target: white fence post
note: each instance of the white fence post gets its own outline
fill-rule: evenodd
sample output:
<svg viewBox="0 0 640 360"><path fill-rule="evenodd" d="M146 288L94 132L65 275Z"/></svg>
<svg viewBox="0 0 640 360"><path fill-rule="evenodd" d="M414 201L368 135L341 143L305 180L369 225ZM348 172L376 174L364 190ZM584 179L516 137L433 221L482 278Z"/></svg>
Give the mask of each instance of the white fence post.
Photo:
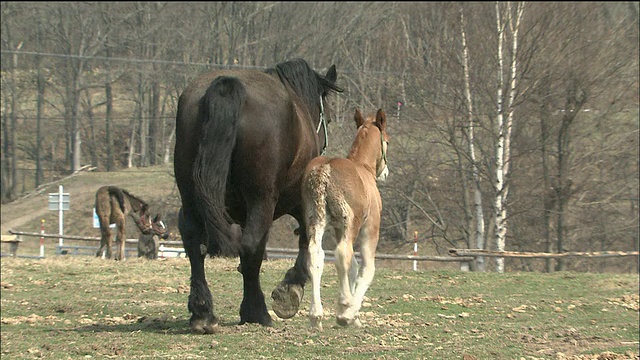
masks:
<svg viewBox="0 0 640 360"><path fill-rule="evenodd" d="M414 231L414 256L417 256L418 246L417 239L418 241L418 232L416 231ZM417 271L417 260L413 260L413 271Z"/></svg>
<svg viewBox="0 0 640 360"><path fill-rule="evenodd" d="M44 258L43 257L45 256L44 251L45 253L44 246L44 238L42 235L40 238L40 257ZM45 219L41 219L41 235L45 234L44 229Z"/></svg>

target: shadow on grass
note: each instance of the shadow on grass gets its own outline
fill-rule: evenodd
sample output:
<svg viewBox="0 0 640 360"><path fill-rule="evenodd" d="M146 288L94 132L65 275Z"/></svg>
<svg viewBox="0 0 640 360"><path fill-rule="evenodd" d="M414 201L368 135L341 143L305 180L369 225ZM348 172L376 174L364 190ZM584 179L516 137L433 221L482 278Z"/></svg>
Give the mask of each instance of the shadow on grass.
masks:
<svg viewBox="0 0 640 360"><path fill-rule="evenodd" d="M135 322L131 323L114 324L94 323L89 325L72 328L65 331L84 332L121 332L125 333L138 332L156 333L169 335L192 334L188 319L179 319L153 318L144 316L140 318ZM219 326L224 328L238 326L238 321L220 321Z"/></svg>

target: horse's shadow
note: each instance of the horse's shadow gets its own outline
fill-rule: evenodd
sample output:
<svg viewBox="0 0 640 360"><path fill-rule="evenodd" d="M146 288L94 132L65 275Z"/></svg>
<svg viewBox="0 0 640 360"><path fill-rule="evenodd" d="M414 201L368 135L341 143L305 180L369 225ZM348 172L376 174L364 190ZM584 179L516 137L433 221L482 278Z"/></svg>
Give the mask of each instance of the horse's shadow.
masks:
<svg viewBox="0 0 640 360"><path fill-rule="evenodd" d="M178 319L158 318L143 316L133 323L109 324L97 322L89 325L85 325L69 329L66 331L83 332L121 332L126 333L137 332L156 333L169 335L192 334L188 319ZM238 321L221 321L218 325L222 328L229 328L240 324Z"/></svg>

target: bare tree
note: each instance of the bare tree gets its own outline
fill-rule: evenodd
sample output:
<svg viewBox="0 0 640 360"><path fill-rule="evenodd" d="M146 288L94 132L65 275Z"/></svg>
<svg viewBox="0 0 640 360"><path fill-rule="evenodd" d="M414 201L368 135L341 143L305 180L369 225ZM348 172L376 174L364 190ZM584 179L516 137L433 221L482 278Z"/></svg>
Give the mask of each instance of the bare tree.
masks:
<svg viewBox="0 0 640 360"><path fill-rule="evenodd" d="M496 193L494 206L495 210L495 234L496 250L501 251L505 250L507 230L507 199L509 191L509 185L508 180L510 164L511 136L515 109L514 104L516 90L518 33L524 8L524 2L518 4L514 21L510 2L506 2L507 22L503 23L503 15L500 9L500 3L496 2L496 15L498 39L498 79L497 102L497 121L498 137L496 147ZM511 33L511 58L509 92L506 122L504 118L504 104L503 90L505 86L503 58L503 41L507 24ZM504 258L496 257L496 272L504 272Z"/></svg>
<svg viewBox="0 0 640 360"><path fill-rule="evenodd" d="M481 181L475 151L475 124L473 107L473 103L471 95L470 84L468 50L466 36L464 12L461 7L460 12L461 33L463 53L463 60L465 91L467 105L468 119L467 139L473 182L473 204L475 211L473 218L475 222L474 246L478 249L484 249L485 232L484 213L482 203L482 196ZM484 257L480 256L476 258L476 266L478 271L485 271L484 261ZM473 225L469 224L469 229Z"/></svg>
<svg viewBox="0 0 640 360"><path fill-rule="evenodd" d="M4 203L13 199L16 195L18 182L17 178L18 146L18 137L17 120L20 104L18 100L20 96L20 88L17 75L19 58L17 53L11 55L3 58L3 70L6 70L8 76L3 76L2 81L3 97L8 97L3 100L5 106L2 116L3 143L2 170L2 202ZM3 48L8 49L13 51L20 50L25 43L14 36L11 18L20 11L9 4L2 4L2 44Z"/></svg>

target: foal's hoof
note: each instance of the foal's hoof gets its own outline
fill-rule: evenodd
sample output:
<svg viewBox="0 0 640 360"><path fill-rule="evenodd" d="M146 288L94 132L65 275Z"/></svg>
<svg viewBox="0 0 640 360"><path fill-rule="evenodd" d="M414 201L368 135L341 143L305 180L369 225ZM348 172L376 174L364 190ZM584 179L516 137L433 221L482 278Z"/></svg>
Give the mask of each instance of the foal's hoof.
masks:
<svg viewBox="0 0 640 360"><path fill-rule="evenodd" d="M271 295L272 299L273 299L272 308L275 314L282 319L288 319L293 317L298 312L299 306L304 294L304 289L302 286L295 284L284 284L280 283L273 291Z"/></svg>
<svg viewBox="0 0 640 360"><path fill-rule="evenodd" d="M193 318L190 322L191 331L195 334L213 334L218 332L219 328L218 324L205 321L204 319L193 320Z"/></svg>
<svg viewBox="0 0 640 360"><path fill-rule="evenodd" d="M313 316L310 316L310 327L318 331L323 331L322 318L322 316L317 317Z"/></svg>
<svg viewBox="0 0 640 360"><path fill-rule="evenodd" d="M337 324L344 327L352 325L358 328L362 327L362 323L360 321L358 317L352 318L347 318L343 316L337 316L336 320Z"/></svg>

